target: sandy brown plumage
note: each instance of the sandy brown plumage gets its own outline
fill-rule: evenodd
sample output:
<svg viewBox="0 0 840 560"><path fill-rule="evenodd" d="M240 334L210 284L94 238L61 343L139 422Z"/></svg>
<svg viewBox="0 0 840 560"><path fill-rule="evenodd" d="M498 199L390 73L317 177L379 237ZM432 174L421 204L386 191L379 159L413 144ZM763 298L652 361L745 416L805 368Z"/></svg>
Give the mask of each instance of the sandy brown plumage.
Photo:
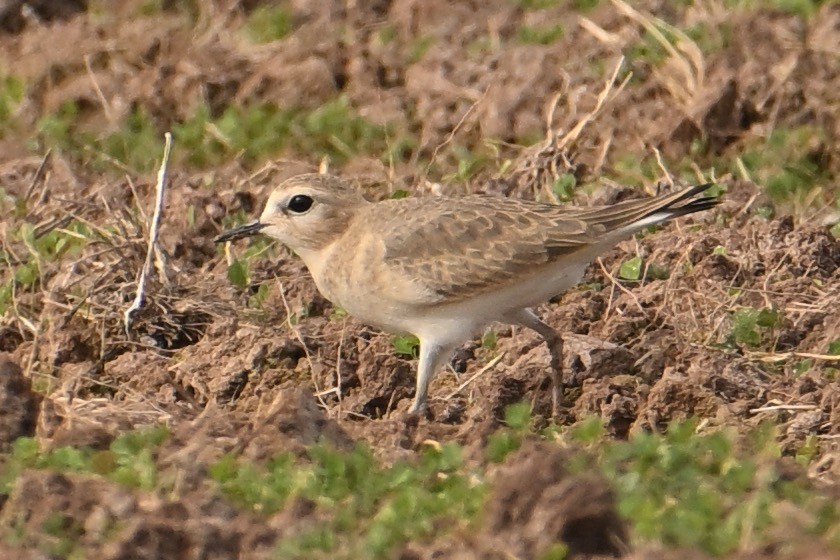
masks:
<svg viewBox="0 0 840 560"><path fill-rule="evenodd" d="M220 235L219 242L262 232L283 242L302 258L323 295L361 320L384 329L415 334L421 341L416 394L410 411L416 412L425 408L428 383L456 347L495 320L520 325L538 332L549 348L555 413L562 399L562 338L552 327L542 322L530 308L579 283L589 262L622 239L647 226L713 207L715 199L696 196L709 186L702 185L644 200L634 200L597 208L585 208L483 196L410 198L369 203L346 183L335 177L305 174L282 183L271 194L259 221Z"/></svg>
<svg viewBox="0 0 840 560"><path fill-rule="evenodd" d="M414 198L384 201L364 211L363 227L375 229L385 245L384 263L429 289L427 303L452 302L476 296L509 284L586 248L610 242L610 236L627 225L657 212L667 212L673 217L708 208L715 203L711 198L696 199L683 206L678 204L709 186L705 185L649 199L627 201L612 206L583 208L485 196Z"/></svg>

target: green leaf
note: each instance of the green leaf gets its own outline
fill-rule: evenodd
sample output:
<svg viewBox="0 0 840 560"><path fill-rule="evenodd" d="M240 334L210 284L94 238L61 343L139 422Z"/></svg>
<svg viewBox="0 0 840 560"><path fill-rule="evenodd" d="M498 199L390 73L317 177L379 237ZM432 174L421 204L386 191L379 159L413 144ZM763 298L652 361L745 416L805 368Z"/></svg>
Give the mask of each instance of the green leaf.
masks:
<svg viewBox="0 0 840 560"><path fill-rule="evenodd" d="M392 344L397 354L413 357L417 357L418 355L420 341L416 336L410 335L397 335L392 338Z"/></svg>
<svg viewBox="0 0 840 560"><path fill-rule="evenodd" d="M333 310L330 315L330 320L337 320L342 319L348 316L347 311L341 307L336 306Z"/></svg>
<svg viewBox="0 0 840 560"><path fill-rule="evenodd" d="M576 441L583 443L595 443L605 432L603 421L598 416L590 416L573 426L570 433L572 438Z"/></svg>
<svg viewBox="0 0 840 560"><path fill-rule="evenodd" d="M234 285L241 288L245 288L248 284L249 280L248 267L246 261L236 260L228 267L227 276L229 281Z"/></svg>
<svg viewBox="0 0 840 560"><path fill-rule="evenodd" d="M829 343L827 353L831 355L840 355L840 338L838 338Z"/></svg>
<svg viewBox="0 0 840 560"><path fill-rule="evenodd" d="M761 341L761 336L757 329L757 323L759 310L752 308L748 308L735 311L732 316L732 333L737 343L757 346Z"/></svg>
<svg viewBox="0 0 840 560"><path fill-rule="evenodd" d="M577 181L574 175L569 173L567 173L558 177L552 184L552 192L556 195L559 200L564 201L572 200Z"/></svg>
<svg viewBox="0 0 840 560"><path fill-rule="evenodd" d="M763 308L758 313L756 320L756 325L767 328L772 328L778 326L780 319L778 311L768 308Z"/></svg>
<svg viewBox="0 0 840 560"><path fill-rule="evenodd" d="M36 262L31 261L18 267L15 271L15 281L24 286L31 286L38 280L38 266Z"/></svg>
<svg viewBox="0 0 840 560"><path fill-rule="evenodd" d="M638 281L641 277L642 263L641 257L637 256L623 262L619 270L619 275L622 279L634 281Z"/></svg>
<svg viewBox="0 0 840 560"><path fill-rule="evenodd" d="M532 410L530 404L523 402L509 405L505 410L505 423L511 428L515 430L523 430L529 427L530 423L531 415Z"/></svg>
<svg viewBox="0 0 840 560"><path fill-rule="evenodd" d="M521 444L520 437L508 430L501 430L494 433L489 436L485 450L485 455L489 461L496 463L500 463L512 452L517 450Z"/></svg>
<svg viewBox="0 0 840 560"><path fill-rule="evenodd" d="M497 343L498 337L495 331L491 330L487 330L482 338L482 347L489 349L494 349Z"/></svg>

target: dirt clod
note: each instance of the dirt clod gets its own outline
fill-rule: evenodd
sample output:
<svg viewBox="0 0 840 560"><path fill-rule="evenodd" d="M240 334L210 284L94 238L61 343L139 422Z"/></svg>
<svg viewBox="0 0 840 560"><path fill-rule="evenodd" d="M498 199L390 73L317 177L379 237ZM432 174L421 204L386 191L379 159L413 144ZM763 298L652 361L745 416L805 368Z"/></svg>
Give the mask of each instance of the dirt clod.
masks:
<svg viewBox="0 0 840 560"><path fill-rule="evenodd" d="M0 452L8 451L9 447L18 437L33 436L35 432L41 399L32 389L30 380L25 377L20 367L6 354L0 353L0 409L2 413L0 417Z"/></svg>
<svg viewBox="0 0 840 560"><path fill-rule="evenodd" d="M568 544L570 554L619 556L626 547L626 529L616 513L613 495L607 483L593 475L571 475L566 468L568 456L557 448L543 443L527 442L508 462L509 466L500 470L495 477L493 495L487 517L487 528L499 543L505 543L506 552L517 557L537 558L556 542L561 541Z"/></svg>

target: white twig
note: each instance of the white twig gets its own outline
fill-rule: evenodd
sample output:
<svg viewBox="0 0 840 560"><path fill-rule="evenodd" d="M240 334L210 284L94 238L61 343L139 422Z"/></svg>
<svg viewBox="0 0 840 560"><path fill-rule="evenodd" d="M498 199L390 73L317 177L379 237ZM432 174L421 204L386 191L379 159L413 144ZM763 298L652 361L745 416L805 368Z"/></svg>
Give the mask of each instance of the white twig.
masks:
<svg viewBox="0 0 840 560"><path fill-rule="evenodd" d="M130 338L130 331L133 315L143 307L145 299L145 291L147 279L151 269L156 252L155 248L157 243L159 228L163 207L167 171L171 151L172 137L171 132L165 132L165 146L162 161L157 176L155 209L149 231L149 238L145 261L137 285L137 291L134 301L124 314L124 323L126 335Z"/></svg>
<svg viewBox="0 0 840 560"><path fill-rule="evenodd" d="M761 407L748 410L752 415L761 412L765 412L786 410L790 410L794 411L799 410L807 411L808 410L814 410L818 408L816 405L769 405Z"/></svg>
<svg viewBox="0 0 840 560"><path fill-rule="evenodd" d="M95 92L103 108L106 118L113 127L116 122L112 109L102 90L97 81L90 62L91 58L90 54L84 55L84 61L87 73L94 87Z"/></svg>
<svg viewBox="0 0 840 560"><path fill-rule="evenodd" d="M322 397L330 393L321 390L317 379L315 367L309 350L299 330L292 321L292 313L285 294L285 288L279 278L275 277L275 281L278 286L280 294L286 313L286 322L302 347L310 370L311 379L315 390L314 395L325 410L329 411L329 407Z"/></svg>
<svg viewBox="0 0 840 560"><path fill-rule="evenodd" d="M784 361L793 358L810 359L821 360L830 362L835 361L840 361L840 355L799 352L771 353L754 352L749 355L755 357L764 362L774 363Z"/></svg>

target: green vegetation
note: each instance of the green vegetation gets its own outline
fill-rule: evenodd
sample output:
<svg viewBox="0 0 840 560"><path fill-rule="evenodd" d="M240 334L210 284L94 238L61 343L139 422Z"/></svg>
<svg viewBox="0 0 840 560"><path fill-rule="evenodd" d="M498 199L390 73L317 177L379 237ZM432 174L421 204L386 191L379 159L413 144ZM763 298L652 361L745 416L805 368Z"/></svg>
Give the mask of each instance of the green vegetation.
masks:
<svg viewBox="0 0 840 560"><path fill-rule="evenodd" d="M744 308L735 311L731 317L731 332L727 339L727 343L733 343L755 347L772 343L774 329L781 324L781 316L777 310L768 308Z"/></svg>
<svg viewBox="0 0 840 560"><path fill-rule="evenodd" d="M88 226L73 219L64 227L42 232L36 231L31 224L23 222L15 229L11 231L11 238L22 242L26 248L26 253L14 256L0 250L0 262L4 264L4 273L0 278L0 316L4 315L13 304L13 297L16 292L22 290L34 291L39 288L42 272L49 264L53 265L64 258L71 258L79 254L84 246L95 236ZM23 200L15 200L12 214L19 216L26 212L26 206Z"/></svg>
<svg viewBox="0 0 840 560"><path fill-rule="evenodd" d="M746 146L740 156L740 162L752 180L758 184L764 185L769 196L776 202L799 200L810 194L812 190L831 181L825 166L827 163L819 148L825 142L826 134L824 130L813 126L804 126L796 128L775 128L766 140ZM741 172L737 161L732 164L731 171L737 175Z"/></svg>
<svg viewBox="0 0 840 560"><path fill-rule="evenodd" d="M809 19L816 14L822 5L827 5L837 1L835 0L727 0L723 3L727 8L748 11L755 11L761 9L772 9L793 15L799 16L805 19Z"/></svg>
<svg viewBox="0 0 840 560"><path fill-rule="evenodd" d="M167 439L169 432L164 425L123 433L113 441L108 450L98 451L87 448L61 447L45 452L40 451L37 441L32 438L20 438L14 442L11 452L5 460L4 468L0 472L0 495L8 495L17 477L26 469L45 469L62 472L76 472L102 475L122 485L147 490L153 490L159 482L155 460L155 451Z"/></svg>
<svg viewBox="0 0 840 560"><path fill-rule="evenodd" d="M836 504L818 499L804 481L786 481L775 465L779 452L773 427L763 424L745 441L740 441L729 431L698 432L698 420L672 423L666 434L636 433L626 442L593 443L597 464L614 485L618 496L618 512L631 522L635 536L641 541L657 541L669 546L698 548L717 555L758 545L774 523L785 523L773 509L781 502L788 502L804 510L808 530L818 534L825 533L830 526L836 531L839 518Z"/></svg>
<svg viewBox="0 0 840 560"><path fill-rule="evenodd" d="M455 165L456 171L444 176L443 181L449 181L466 182L488 167L492 162L492 158L482 150L472 150L460 144L454 144L444 153L446 160L454 161ZM445 166L450 167L447 161Z"/></svg>
<svg viewBox="0 0 840 560"><path fill-rule="evenodd" d="M620 278L631 281L637 281L641 278L642 270L642 258L638 255L636 256L624 261L620 266L619 273Z"/></svg>
<svg viewBox="0 0 840 560"><path fill-rule="evenodd" d="M431 35L426 35L415 40L415 41L410 47L408 55L408 59L410 63L415 63L422 59L425 54L435 41L435 37Z"/></svg>
<svg viewBox="0 0 840 560"><path fill-rule="evenodd" d="M419 350L420 342L416 336L412 335L395 335L392 339L392 346L397 354L413 358L417 358Z"/></svg>
<svg viewBox="0 0 840 560"><path fill-rule="evenodd" d="M517 40L521 43L527 44L548 45L553 43L562 38L564 34L564 28L559 24L545 26L522 26L517 29Z"/></svg>
<svg viewBox="0 0 840 560"><path fill-rule="evenodd" d="M494 463L501 463L513 452L520 448L522 438L530 433L532 408L526 402L509 405L505 410L504 422L506 427L496 431L488 438L485 455L488 460Z"/></svg>
<svg viewBox="0 0 840 560"><path fill-rule="evenodd" d="M165 11L181 13L187 15L192 22L197 21L201 12L199 0L146 0L138 7L138 14L142 16L148 16L161 13ZM108 1L102 1L100 0L90 5L89 9L98 13L107 14L110 7L112 7Z"/></svg>
<svg viewBox="0 0 840 560"><path fill-rule="evenodd" d="M292 15L290 11L283 6L267 5L258 5L249 15L244 30L247 36L256 43L266 43L282 39L290 34L293 26Z"/></svg>
<svg viewBox="0 0 840 560"><path fill-rule="evenodd" d="M247 106L230 106L218 117L214 118L207 107L201 107L190 119L172 126L176 158L196 167L209 167L237 157L249 164L289 148L305 154L326 156L338 163L360 153L384 155L386 148L386 130L354 114L347 98L342 96L313 110L281 109L271 104L259 104ZM135 110L121 129L101 138L88 131L77 130L78 106L66 102L56 114L43 117L37 127L43 145L55 145L72 152L93 151L95 160L100 166L109 160L116 160L138 171L148 171L155 167L162 152L162 133L142 109Z"/></svg>
<svg viewBox="0 0 840 560"><path fill-rule="evenodd" d="M738 177L748 179L763 187L773 203L791 206L795 213L799 214L809 206L822 205L830 198L836 204L838 200L838 190L829 167L830 161L824 150L827 136L823 129L813 126L803 126L794 128L775 128L767 138L752 137L731 148L728 153L721 156L708 157L701 141L694 142L689 154L678 161L664 160L665 166L676 176L688 183L696 182L696 166L709 169L706 176L713 176L722 171L727 171ZM616 157L611 170L612 178L622 184L648 184L661 179L662 171L654 156L639 157L632 154ZM755 207L755 212L768 218L774 215L773 207ZM715 185L708 194L718 196L725 191L724 185Z"/></svg>
<svg viewBox="0 0 840 560"><path fill-rule="evenodd" d="M567 202L572 200L577 186L577 180L573 174L569 173L565 173L553 181L551 188L553 193L560 202Z"/></svg>
<svg viewBox="0 0 840 560"><path fill-rule="evenodd" d="M0 79L0 137L2 139L5 129L11 125L11 121L15 111L23 99L25 94L26 89L23 80L14 76L5 76Z"/></svg>
<svg viewBox="0 0 840 560"><path fill-rule="evenodd" d="M730 430L702 430L698 420L674 421L665 433L634 432L626 442L607 439L601 419L590 418L568 428L551 425L536 434L529 404L521 403L506 408L503 426L489 437L483 454L489 463L506 463L525 439L559 440L570 452L569 469L573 472L600 472L615 488L618 512L626 521L636 544L648 542L661 546L698 548L714 555L758 548L782 528L789 528L791 510L801 531L840 545L840 511L835 503L818 495L804 477L784 476L777 465L780 454L775 427L765 423L740 439ZM413 459L382 466L364 444L342 452L323 442L309 447L303 457L285 451L259 464L228 453L208 466L207 474L213 489L237 507L264 519L288 508L306 507L305 521L287 528L276 552L282 558L389 558L407 542L442 537L451 531L476 529L490 489L485 481L488 466L480 461L466 464L460 445L432 443L421 448ZM128 487L159 493L175 476L156 465L156 451L169 435L164 427L155 427L122 434L105 451L65 447L42 453L32 438L17 439L0 475L0 496L7 495L24 469L43 469L103 476ZM70 555L82 533L77 519L64 515L49 519L41 529L50 539L43 546L61 558ZM805 467L818 455L819 439L810 436L796 452L795 460ZM38 542L38 535L25 535L19 527L6 534L8 542ZM564 551L564 543L556 543L552 554Z"/></svg>
<svg viewBox="0 0 840 560"><path fill-rule="evenodd" d="M339 452L326 445L316 445L308 450L309 462L298 461L289 453L281 454L268 461L264 468L226 456L210 468L210 474L230 500L261 515L269 515L293 500L312 502L322 521L305 527L279 545L278 554L284 558L334 558L336 553L345 558L390 558L398 545L439 531L443 527L465 527L474 521L483 503L485 491L483 485L475 483L463 464L462 451L458 445L450 443L439 448L430 446L423 449L415 463L400 462L388 468L379 467L367 447L359 446L348 452Z"/></svg>

